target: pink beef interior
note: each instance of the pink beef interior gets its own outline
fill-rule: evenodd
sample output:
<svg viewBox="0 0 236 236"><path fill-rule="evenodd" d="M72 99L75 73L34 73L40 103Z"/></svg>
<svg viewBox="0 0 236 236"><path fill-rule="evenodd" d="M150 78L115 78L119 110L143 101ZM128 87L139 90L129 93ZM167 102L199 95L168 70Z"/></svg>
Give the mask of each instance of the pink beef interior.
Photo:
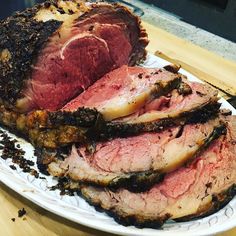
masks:
<svg viewBox="0 0 236 236"><path fill-rule="evenodd" d="M121 138L110 141L106 143L98 143L96 147L96 153L88 158L86 155L86 150L83 148L78 149L84 158L91 162L90 164L96 169L108 172L126 173L138 171L143 171L150 170L153 166L153 162L158 160L161 162L163 147L167 143L174 138L176 134L179 130L179 128L173 128L159 134L153 133L148 133L140 135L136 137L131 137L123 139Z"/></svg>
<svg viewBox="0 0 236 236"><path fill-rule="evenodd" d="M167 81L170 77L170 73L166 71L161 72L159 69L150 69L138 67L133 67L123 66L107 74L101 79L91 86L85 91L80 95L66 105L63 109L69 111L74 111L78 109L78 107L86 107L95 108L100 111L106 104L109 104L109 100L111 100L116 97L117 98L119 97L123 99L126 97L127 101L136 95L146 91L158 81Z"/></svg>
<svg viewBox="0 0 236 236"><path fill-rule="evenodd" d="M109 10L104 10L105 14L96 14L84 19L82 18L67 29L66 34L61 38L60 31L55 33L41 52L33 68L31 81L28 85L27 90L24 92L25 96L24 103L27 107L26 110L39 109L46 109L52 111L60 109L68 102L86 89L97 80L107 73L118 67L131 63L132 57L135 50L135 43L138 39L139 28L135 20L128 19L124 13L120 15ZM129 30L133 30L134 34L130 34Z"/></svg>
<svg viewBox="0 0 236 236"><path fill-rule="evenodd" d="M211 206L210 203L214 204L212 199L214 195L221 194L235 184L236 176L235 167L236 169L236 162L235 153L236 149L235 142L235 117L231 117L228 126L228 130L227 135L222 137L211 144L209 148L196 158L192 163L173 172L167 175L162 183L157 184L148 191L141 193L133 193L123 189L114 192L100 188L86 187L83 190L87 198L89 196L94 202L100 204L104 209L113 211L120 216L124 217L129 216L134 216L138 219L145 220L155 220L165 216L171 217L173 219L185 216L192 216L192 214L199 214L203 213Z"/></svg>

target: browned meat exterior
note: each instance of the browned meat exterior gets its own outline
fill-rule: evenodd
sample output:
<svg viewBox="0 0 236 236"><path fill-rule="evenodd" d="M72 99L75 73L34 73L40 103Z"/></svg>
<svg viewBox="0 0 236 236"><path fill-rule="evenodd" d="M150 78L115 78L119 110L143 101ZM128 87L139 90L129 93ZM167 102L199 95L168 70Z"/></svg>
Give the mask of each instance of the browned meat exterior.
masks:
<svg viewBox="0 0 236 236"><path fill-rule="evenodd" d="M116 193L107 189L88 186L82 186L82 195L93 205L100 207L114 216L116 220L125 225L135 225L141 227L152 227L157 228L170 218L175 220L188 219L205 216L218 210L232 199L236 193L236 116L228 117L227 130L227 135L223 136L211 144L209 148L205 151L189 165L181 168L167 175L162 183L157 184L148 191L143 193L133 193L124 189L119 189Z"/></svg>
<svg viewBox="0 0 236 236"><path fill-rule="evenodd" d="M146 133L133 137L116 139L106 142L97 143L91 153L87 147L83 147L77 148L73 146L71 153L64 161L56 160L48 165L48 171L51 175L59 177L69 177L74 181L112 188L124 187L132 191L142 191L151 187L152 185L161 180L164 174L175 170L195 157L198 153L209 145L213 141L226 131L223 121L217 118L204 124L199 124L187 125L183 127L177 127L169 129L160 133Z"/></svg>
<svg viewBox="0 0 236 236"><path fill-rule="evenodd" d="M0 22L0 102L8 108L13 108L21 112L37 109L57 110L61 108L69 101L108 72L116 68L126 64L133 65L143 59L146 55L145 48L148 42L146 32L140 25L140 20L124 7L116 4L96 3L98 4L85 4L79 0L67 1L59 0L57 1L47 1L32 8L15 14Z"/></svg>

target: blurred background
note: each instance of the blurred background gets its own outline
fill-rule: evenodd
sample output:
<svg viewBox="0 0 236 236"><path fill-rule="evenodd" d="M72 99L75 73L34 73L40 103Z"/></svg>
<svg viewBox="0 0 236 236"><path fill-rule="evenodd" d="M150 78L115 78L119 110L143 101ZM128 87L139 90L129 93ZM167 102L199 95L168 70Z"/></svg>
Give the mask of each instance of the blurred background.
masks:
<svg viewBox="0 0 236 236"><path fill-rule="evenodd" d="M236 42L236 0L180 0L176 1L172 0L143 0L143 2L149 5L154 8L158 8L163 11L169 12L171 14L176 16L182 21L187 22L198 27L206 30L215 34ZM43 0L0 0L1 5L0 12L0 18L3 18L9 15L16 10L20 10L33 5L38 2L43 2ZM136 6L135 1L119 1L128 3L129 5L133 5L134 10L141 15L145 15L145 11Z"/></svg>
<svg viewBox="0 0 236 236"><path fill-rule="evenodd" d="M236 0L158 0L106 0L112 2L120 2L131 8L137 15L141 16L143 20L167 31L175 35L216 53L228 59L235 60L236 62ZM45 1L43 0L0 0L0 19L3 19L17 10L21 10L27 7L30 7L37 3Z"/></svg>

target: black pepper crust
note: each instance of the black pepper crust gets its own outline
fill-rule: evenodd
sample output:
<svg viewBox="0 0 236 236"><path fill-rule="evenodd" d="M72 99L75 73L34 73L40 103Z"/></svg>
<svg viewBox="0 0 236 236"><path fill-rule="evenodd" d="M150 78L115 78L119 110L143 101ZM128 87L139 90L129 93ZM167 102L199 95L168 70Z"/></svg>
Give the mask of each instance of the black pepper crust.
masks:
<svg viewBox="0 0 236 236"><path fill-rule="evenodd" d="M44 110L38 110L30 113L26 116L27 122L27 126L29 129L32 128L37 128L41 129L48 128L56 128L64 125L77 126L87 128L94 126L98 121L102 119L102 115L95 109L85 108L82 107L77 109L77 110L73 112L65 111L61 111L51 112Z"/></svg>
<svg viewBox="0 0 236 236"><path fill-rule="evenodd" d="M62 22L54 20L50 20L46 22L36 21L34 17L38 10L52 3L48 0L46 3L37 5L34 7L21 12L17 12L4 20L0 21L0 56L3 52L7 53L7 57L4 59L0 59L0 98L9 106L14 106L16 100L23 96L22 92L27 81L30 77L31 67L34 61L37 57L44 44L45 44L51 35L61 26Z"/></svg>
<svg viewBox="0 0 236 236"><path fill-rule="evenodd" d="M109 210L110 209L104 209L101 202L96 202L86 194L86 190L83 189L87 187L82 185L80 191L78 191L78 194L84 199L92 206L94 206L96 210L100 212L104 212L108 215L114 218L115 221L120 224L126 226L132 226L132 225L138 228L150 228L159 229L169 218L170 220L171 215L167 214L161 217L158 217L154 220L150 220L139 217L135 215L122 215L117 212L114 208Z"/></svg>
<svg viewBox="0 0 236 236"><path fill-rule="evenodd" d="M108 183L103 182L99 182L85 181L87 180L81 181L80 185L81 184L84 184L93 186L98 187L105 187L112 190L112 191L116 191L117 189L122 188L126 189L132 192L138 193L147 191L156 183L162 182L164 178L164 174L159 171L148 170L148 171L139 172L127 174L123 174L125 175L121 177L118 177L114 179Z"/></svg>
<svg viewBox="0 0 236 236"><path fill-rule="evenodd" d="M40 172L46 175L49 175L47 168L48 164L56 160L64 160L65 157L68 156L71 150L71 146L67 146L69 147L62 147L55 149L37 148L35 149L34 154L37 158L37 166Z"/></svg>
<svg viewBox="0 0 236 236"><path fill-rule="evenodd" d="M221 104L217 103L211 104L205 104L190 111L179 114L179 116L171 118L164 119L152 122L142 123L137 124L119 123L110 122L106 123L106 127L102 129L99 133L101 139L107 139L117 137L127 137L132 135L136 135L143 132L159 132L163 130L168 127L172 127L172 126L190 123L203 123L210 119L210 118L218 115ZM96 133L92 130L89 130L88 133L91 137Z"/></svg>

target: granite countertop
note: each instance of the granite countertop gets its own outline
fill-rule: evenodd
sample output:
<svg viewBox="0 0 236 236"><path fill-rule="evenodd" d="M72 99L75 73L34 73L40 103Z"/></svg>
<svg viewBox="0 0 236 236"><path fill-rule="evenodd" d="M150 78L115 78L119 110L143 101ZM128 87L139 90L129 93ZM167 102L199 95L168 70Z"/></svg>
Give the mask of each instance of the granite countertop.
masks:
<svg viewBox="0 0 236 236"><path fill-rule="evenodd" d="M165 30L168 32L202 47L208 50L216 53L227 59L236 61L236 43L233 42L208 32L204 30L182 21L176 16L157 7L151 4L147 4L141 1L137 0L124 0L127 2L140 8L144 13L142 19L147 22Z"/></svg>

